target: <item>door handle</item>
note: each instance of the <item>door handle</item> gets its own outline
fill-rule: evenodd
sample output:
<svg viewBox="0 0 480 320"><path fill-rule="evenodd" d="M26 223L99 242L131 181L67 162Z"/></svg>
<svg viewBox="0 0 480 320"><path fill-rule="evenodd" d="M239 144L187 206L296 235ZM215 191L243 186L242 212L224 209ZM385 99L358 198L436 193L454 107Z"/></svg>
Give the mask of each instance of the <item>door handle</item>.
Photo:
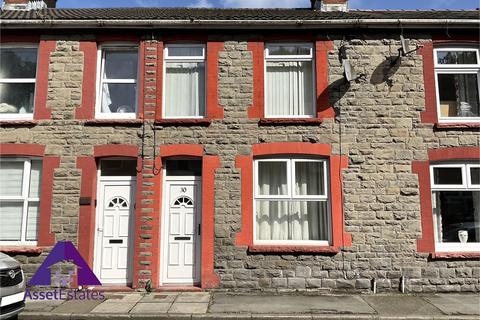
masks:
<svg viewBox="0 0 480 320"><path fill-rule="evenodd" d="M98 233L99 232L103 232L103 228L97 228Z"/></svg>
<svg viewBox="0 0 480 320"><path fill-rule="evenodd" d="M201 235L201 224L198 224L198 228L197 233L199 235Z"/></svg>

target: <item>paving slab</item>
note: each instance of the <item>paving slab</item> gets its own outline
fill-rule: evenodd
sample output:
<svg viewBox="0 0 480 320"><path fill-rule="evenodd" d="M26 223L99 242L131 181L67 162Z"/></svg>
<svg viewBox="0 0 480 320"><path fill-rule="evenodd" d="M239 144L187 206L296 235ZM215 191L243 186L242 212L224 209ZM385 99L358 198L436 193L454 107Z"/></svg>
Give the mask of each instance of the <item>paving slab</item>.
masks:
<svg viewBox="0 0 480 320"><path fill-rule="evenodd" d="M179 303L175 302L171 307L168 313L174 313L195 314L205 314L207 311L208 307L208 303Z"/></svg>
<svg viewBox="0 0 480 320"><path fill-rule="evenodd" d="M103 302L103 300L84 300L80 301L76 300L71 300L65 302L54 309L50 312L57 314L58 313L76 313L74 314L88 313L93 310L96 306Z"/></svg>
<svg viewBox="0 0 480 320"><path fill-rule="evenodd" d="M133 308L136 303L134 302L125 302L120 300L120 302L116 301L114 302L113 303L111 299L100 304L94 308L91 312L92 313L114 313L116 314L127 313Z"/></svg>
<svg viewBox="0 0 480 320"><path fill-rule="evenodd" d="M480 294L437 294L439 295L427 296L423 298L439 309L444 313L448 315L480 315Z"/></svg>
<svg viewBox="0 0 480 320"><path fill-rule="evenodd" d="M425 316L444 315L441 311L428 302L416 296L402 296L398 295L392 296L382 296L376 295L374 296L362 296L362 299L367 302L370 306L378 312L378 314L392 316L408 316L412 315Z"/></svg>
<svg viewBox="0 0 480 320"><path fill-rule="evenodd" d="M376 311L358 296L304 296L282 295L235 295L222 293L218 293L213 296L212 304L208 310L213 313L253 313L257 314L264 313L285 314L308 313L349 314L374 314Z"/></svg>
<svg viewBox="0 0 480 320"><path fill-rule="evenodd" d="M31 311L48 312L54 309L60 305L65 302L62 300L32 300L26 299L25 303L26 303L25 311Z"/></svg>
<svg viewBox="0 0 480 320"><path fill-rule="evenodd" d="M150 293L152 294L147 294L143 296L141 300L138 302L145 303L173 303L179 294L177 293Z"/></svg>
<svg viewBox="0 0 480 320"><path fill-rule="evenodd" d="M179 295L175 301L177 304L177 302L186 303L208 303L210 300L210 293L206 292L184 292Z"/></svg>
<svg viewBox="0 0 480 320"><path fill-rule="evenodd" d="M173 303L137 303L130 312L131 313L137 313L135 314L141 313L139 314L165 313L169 310L172 304Z"/></svg>

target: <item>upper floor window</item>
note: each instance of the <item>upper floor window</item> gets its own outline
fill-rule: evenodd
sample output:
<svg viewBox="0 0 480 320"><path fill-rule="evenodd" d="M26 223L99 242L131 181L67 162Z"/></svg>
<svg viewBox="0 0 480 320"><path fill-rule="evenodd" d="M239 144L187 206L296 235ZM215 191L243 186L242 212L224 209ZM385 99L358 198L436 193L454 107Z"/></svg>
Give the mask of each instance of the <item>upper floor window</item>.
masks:
<svg viewBox="0 0 480 320"><path fill-rule="evenodd" d="M313 44L267 44L265 50L265 117L278 118L313 117L315 114L315 84L313 52Z"/></svg>
<svg viewBox="0 0 480 320"><path fill-rule="evenodd" d="M453 163L451 164L439 164L430 166L431 175L432 205L434 218L435 232L435 243L437 251L477 251L480 245L480 163Z"/></svg>
<svg viewBox="0 0 480 320"><path fill-rule="evenodd" d="M138 55L138 47L124 45L120 46L106 45L100 46L98 61L98 86L96 108L96 118L135 118L137 110L137 100Z"/></svg>
<svg viewBox="0 0 480 320"><path fill-rule="evenodd" d="M14 158L0 158L0 165L0 243L5 244L18 244L20 243L33 244L37 241L38 219L39 213L40 191L42 161L34 159Z"/></svg>
<svg viewBox="0 0 480 320"><path fill-rule="evenodd" d="M270 159L259 159L255 161L255 176L254 207L255 217L254 230L256 243L263 243L296 244L294 243L329 245L330 224L328 196L328 179L327 160L321 159L281 158L272 158Z"/></svg>
<svg viewBox="0 0 480 320"><path fill-rule="evenodd" d="M206 95L205 94L205 45L181 44L170 44L165 47L164 58L165 62L164 99L163 118L201 118L205 116Z"/></svg>
<svg viewBox="0 0 480 320"><path fill-rule="evenodd" d="M471 122L480 120L480 108L479 89L480 65L479 50L472 48L437 48L435 51L435 70L437 86L438 116L440 121Z"/></svg>
<svg viewBox="0 0 480 320"><path fill-rule="evenodd" d="M31 46L14 46L2 45L0 52L0 118L7 119L33 119L37 65L37 47Z"/></svg>

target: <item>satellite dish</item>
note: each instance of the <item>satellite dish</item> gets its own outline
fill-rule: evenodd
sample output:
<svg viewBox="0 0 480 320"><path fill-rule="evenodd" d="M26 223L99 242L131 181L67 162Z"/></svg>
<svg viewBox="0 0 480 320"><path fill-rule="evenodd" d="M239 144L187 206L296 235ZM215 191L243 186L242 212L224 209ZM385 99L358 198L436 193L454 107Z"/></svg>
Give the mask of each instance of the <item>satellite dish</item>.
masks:
<svg viewBox="0 0 480 320"><path fill-rule="evenodd" d="M344 73L345 77L349 82L356 78L356 73L354 69L351 65L348 59L346 59L342 61L342 65L344 70Z"/></svg>
<svg viewBox="0 0 480 320"><path fill-rule="evenodd" d="M406 56L409 52L410 54L410 49L408 40L405 39L403 35L400 35L401 47L401 54L402 56Z"/></svg>

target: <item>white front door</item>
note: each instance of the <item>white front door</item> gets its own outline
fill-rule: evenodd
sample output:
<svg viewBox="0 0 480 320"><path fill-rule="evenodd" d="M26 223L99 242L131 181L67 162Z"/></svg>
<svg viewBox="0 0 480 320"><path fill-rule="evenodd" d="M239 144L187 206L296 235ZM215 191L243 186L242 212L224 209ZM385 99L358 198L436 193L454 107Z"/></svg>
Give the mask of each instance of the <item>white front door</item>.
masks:
<svg viewBox="0 0 480 320"><path fill-rule="evenodd" d="M162 282L165 284L179 283L184 284L192 284L199 283L200 279L200 227L201 215L200 211L201 187L200 180L167 181L165 185L164 225L163 232L163 259Z"/></svg>
<svg viewBox="0 0 480 320"><path fill-rule="evenodd" d="M132 234L135 186L135 178L128 180L99 181L99 195L97 204L96 235L94 264L95 272L97 276L102 284L127 284L131 283L131 264L133 260L131 243L133 238Z"/></svg>

